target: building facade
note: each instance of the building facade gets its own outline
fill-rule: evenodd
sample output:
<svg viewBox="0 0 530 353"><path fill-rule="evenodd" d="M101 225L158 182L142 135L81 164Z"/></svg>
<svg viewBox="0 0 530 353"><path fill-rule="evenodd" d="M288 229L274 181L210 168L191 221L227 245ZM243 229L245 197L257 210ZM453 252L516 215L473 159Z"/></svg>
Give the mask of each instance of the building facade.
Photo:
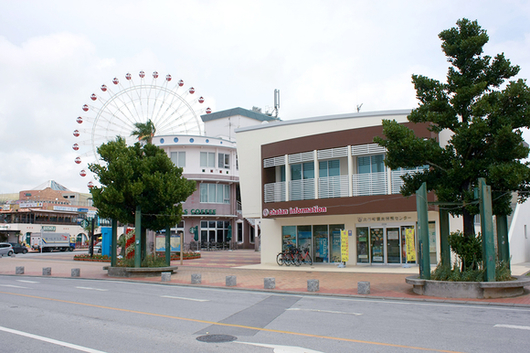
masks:
<svg viewBox="0 0 530 353"><path fill-rule="evenodd" d="M279 252L291 245L309 249L314 261L318 263L340 263L346 255L348 264L400 264L415 262L415 257L408 255L407 251L415 254L416 232L416 201L414 196L405 199L399 192L402 182L401 176L406 173L413 173L419 170L391 170L384 165L385 149L373 143L374 136L382 136L382 119L393 119L412 128L416 135L427 138L434 137L425 124L412 124L407 121L408 110L372 113L360 113L277 122L236 130L240 166L241 190L244 217L252 218L261 223L261 263L274 263ZM436 264L439 258L438 215L433 206L429 211L430 245L431 263ZM348 245L345 255L340 250L347 241ZM347 238L341 238L341 231L345 231ZM434 196L429 194L430 201L434 201Z"/></svg>
<svg viewBox="0 0 530 353"><path fill-rule="evenodd" d="M67 233L76 238L78 245L86 244L88 237L87 231L80 224L83 219L89 219L96 216L96 210L92 205L91 195L71 191L57 182L51 180L30 190L23 190L18 193L18 199L5 202L0 211L0 241L23 242L28 243L32 233L50 232Z"/></svg>
<svg viewBox="0 0 530 353"><path fill-rule="evenodd" d="M259 124L264 121L271 121L276 119L264 114L240 108L235 108L228 110L200 116L204 124L205 135L188 135L154 136L153 143L164 150L176 166L183 168L183 177L196 182L196 190L183 204L183 217L179 225L171 230L173 234L183 234L183 243L199 242L202 248L217 247L236 249L255 249L258 245L255 236L259 231L255 223L247 222L242 215L239 185L239 175L238 160L234 129Z"/></svg>

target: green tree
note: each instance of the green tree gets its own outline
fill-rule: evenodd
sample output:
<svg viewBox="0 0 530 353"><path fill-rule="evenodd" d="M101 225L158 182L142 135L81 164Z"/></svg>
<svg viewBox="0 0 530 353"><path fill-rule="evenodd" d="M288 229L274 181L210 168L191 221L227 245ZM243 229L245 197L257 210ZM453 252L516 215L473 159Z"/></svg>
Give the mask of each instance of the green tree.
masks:
<svg viewBox="0 0 530 353"><path fill-rule="evenodd" d="M513 65L501 53L493 58L483 54L483 47L489 40L487 33L476 22L464 19L457 21L457 26L441 32L442 48L450 64L446 84L421 75L413 75L412 79L420 105L407 118L412 123L427 123L435 138L425 139L416 137L413 131L395 121L383 121L383 138L377 137L373 140L388 150L385 162L391 169L429 166L423 172L405 175L401 193L406 196L412 195L426 181L428 191L434 191L439 201L456 205L449 210L451 214L463 216L465 237L475 237L473 217L478 211L473 192L478 178L484 177L493 190L493 213L497 215L509 215L511 211L510 204L512 191L518 191L519 202L523 202L528 196L530 177L528 163L521 162L530 153L523 141L521 128L530 126L529 104L530 92L525 80L521 79L505 82L519 73L519 67ZM447 144L440 144L437 135L442 132L449 137Z"/></svg>
<svg viewBox="0 0 530 353"><path fill-rule="evenodd" d="M145 229L157 231L164 229L169 225L174 225L181 221L182 203L195 191L195 182L182 178L182 168L176 167L164 151L156 146L149 144L143 146L139 143L128 147L123 137L117 137L115 141L111 141L98 147L98 152L104 164L90 164L89 169L96 175L102 187L93 187L90 191L93 198L94 206L98 208L99 217L114 219L124 224L135 224L136 207L141 205L142 215L142 244L145 243ZM142 245L143 258L145 255L145 245Z"/></svg>
<svg viewBox="0 0 530 353"><path fill-rule="evenodd" d="M131 136L137 136L139 140L140 141L144 141L148 144L152 144L152 139L156 132L156 128L153 122L149 119L146 123L136 123L134 124L136 129L132 132Z"/></svg>

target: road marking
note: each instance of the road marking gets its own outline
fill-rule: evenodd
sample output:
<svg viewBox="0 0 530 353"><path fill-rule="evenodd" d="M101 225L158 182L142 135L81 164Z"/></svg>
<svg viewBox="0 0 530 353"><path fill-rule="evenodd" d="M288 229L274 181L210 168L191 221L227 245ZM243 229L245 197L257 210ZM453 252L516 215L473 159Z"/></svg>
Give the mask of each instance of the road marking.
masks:
<svg viewBox="0 0 530 353"><path fill-rule="evenodd" d="M134 310L111 307L99 305L52 298L41 297L32 295L0 291L0 294L10 295L49 301L81 306L104 309L113 311L130 313L134 314L191 322L227 327L232 327L267 332L284 334L296 336L307 337L337 341L357 343L380 346L400 348L415 350L448 353L462 353L457 351L444 350L432 348L428 348L396 344L379 342L328 336L281 330L271 329L234 324L216 322L204 320L181 317L163 314L145 312Z"/></svg>
<svg viewBox="0 0 530 353"><path fill-rule="evenodd" d="M530 330L530 326L523 326L513 325L501 324L497 324L493 326L495 327L506 328L516 329L529 330Z"/></svg>
<svg viewBox="0 0 530 353"><path fill-rule="evenodd" d="M28 333L0 326L0 331L2 331L22 336L42 341L65 347L74 349L85 352L92 353L106 353L103 351L97 350L65 342L49 338Z"/></svg>
<svg viewBox="0 0 530 353"><path fill-rule="evenodd" d="M26 283L35 284L40 283L36 281L24 280L16 280L19 282Z"/></svg>
<svg viewBox="0 0 530 353"><path fill-rule="evenodd" d="M322 352L296 346L272 345L268 344L262 344L246 342L234 341L234 343L237 343L251 345L261 347L272 348L274 353L324 353Z"/></svg>
<svg viewBox="0 0 530 353"><path fill-rule="evenodd" d="M103 289L88 287L76 287L74 288L81 289L91 290L100 291L108 291L108 289Z"/></svg>
<svg viewBox="0 0 530 353"><path fill-rule="evenodd" d="M360 316L364 314L360 313L344 312L338 311L334 311L315 309L311 309L293 308L289 308L285 310L296 311L303 311L316 312L323 313L340 314L349 315Z"/></svg>
<svg viewBox="0 0 530 353"><path fill-rule="evenodd" d="M4 284L0 285L0 286L5 287L16 288L20 288L27 289L27 287L19 286L15 285Z"/></svg>
<svg viewBox="0 0 530 353"><path fill-rule="evenodd" d="M190 298L183 297L180 297L164 295L163 294L162 298L167 298L176 299L192 301L203 302L207 302L211 300L202 299Z"/></svg>

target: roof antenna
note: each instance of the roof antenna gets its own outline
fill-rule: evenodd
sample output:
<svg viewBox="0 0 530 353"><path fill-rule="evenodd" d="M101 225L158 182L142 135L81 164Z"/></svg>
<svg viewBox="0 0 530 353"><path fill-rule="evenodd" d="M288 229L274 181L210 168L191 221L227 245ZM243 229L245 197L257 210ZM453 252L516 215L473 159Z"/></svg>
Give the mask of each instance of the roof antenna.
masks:
<svg viewBox="0 0 530 353"><path fill-rule="evenodd" d="M359 113L361 108L363 104L362 102L360 105L357 105L357 112Z"/></svg>
<svg viewBox="0 0 530 353"><path fill-rule="evenodd" d="M278 113L280 106L280 91L279 89L275 89L274 92L274 115L276 119L278 117Z"/></svg>

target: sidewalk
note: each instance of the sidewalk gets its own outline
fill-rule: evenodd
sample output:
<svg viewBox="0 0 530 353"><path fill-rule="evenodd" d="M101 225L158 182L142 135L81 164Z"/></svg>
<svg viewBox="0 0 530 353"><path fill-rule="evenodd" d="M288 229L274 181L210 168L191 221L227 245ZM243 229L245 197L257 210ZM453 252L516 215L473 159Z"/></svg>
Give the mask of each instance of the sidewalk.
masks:
<svg viewBox="0 0 530 353"><path fill-rule="evenodd" d="M530 307L530 288L526 289L525 295L514 298L490 299L456 299L429 297L417 295L412 292L412 286L404 282L407 276L418 274L418 266L404 268L400 266L369 266L363 265L340 268L332 264L315 264L311 267L304 265L299 267L291 266L279 266L275 264L260 264L260 254L252 250L238 250L234 251L213 251L201 252L201 259L185 260L181 266L179 261L172 261L172 266L178 266L177 272L172 274L170 282L162 282L166 284L191 285L191 274L201 274L202 284L192 286L200 286L258 290L264 290L264 278L275 277L276 288L268 291L307 294L322 294L371 298L404 299L408 300L492 304ZM55 253L44 256L35 256L31 257L19 254L15 257L4 257L0 259L0 275L15 275L17 266L24 266L24 274L19 276L42 276L43 267L52 267L52 277L71 277L71 269L80 268L81 278L89 279L122 280L161 283L161 277L121 278L111 278L103 268L109 263L99 262L73 261L73 253ZM370 295L357 295L357 282L370 281ZM513 275L522 275L530 271L530 263L511 266ZM319 292L307 292L307 281L311 279L319 280ZM226 287L226 276L236 276L237 285L233 287Z"/></svg>

